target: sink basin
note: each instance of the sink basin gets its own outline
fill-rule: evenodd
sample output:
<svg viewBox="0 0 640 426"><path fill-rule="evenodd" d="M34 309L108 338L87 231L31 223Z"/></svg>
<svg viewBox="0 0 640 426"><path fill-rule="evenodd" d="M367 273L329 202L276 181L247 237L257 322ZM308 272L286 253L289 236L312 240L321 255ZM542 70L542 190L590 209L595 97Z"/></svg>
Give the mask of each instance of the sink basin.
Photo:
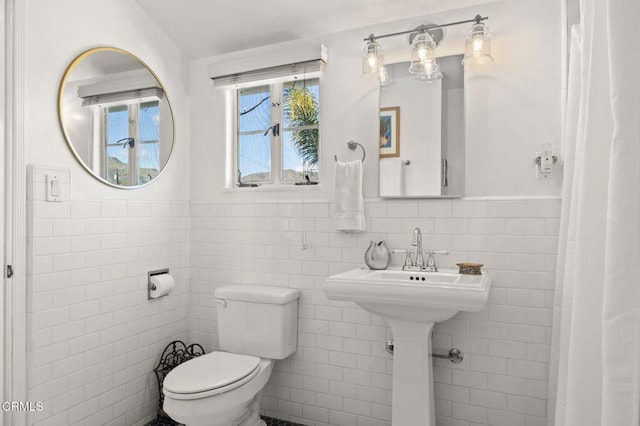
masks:
<svg viewBox="0 0 640 426"><path fill-rule="evenodd" d="M454 270L443 270L436 272L403 271L397 267L378 271L361 268L330 276L323 285L323 290L330 300L353 301L366 310L383 316L391 327L394 338L392 426L435 426L433 387L433 368L431 360L431 335L434 323L448 319L461 311L480 311L487 301L491 283L490 277L485 271L480 275L463 275Z"/></svg>
<svg viewBox="0 0 640 426"><path fill-rule="evenodd" d="M482 309L487 301L490 284L489 274L475 275L463 275L454 270L441 270L437 272L426 272L404 271L398 268L383 270L372 270L361 268L328 277L323 286L323 290L330 300L354 301L363 308L387 317L424 322L438 322L450 318L460 311L477 311Z"/></svg>

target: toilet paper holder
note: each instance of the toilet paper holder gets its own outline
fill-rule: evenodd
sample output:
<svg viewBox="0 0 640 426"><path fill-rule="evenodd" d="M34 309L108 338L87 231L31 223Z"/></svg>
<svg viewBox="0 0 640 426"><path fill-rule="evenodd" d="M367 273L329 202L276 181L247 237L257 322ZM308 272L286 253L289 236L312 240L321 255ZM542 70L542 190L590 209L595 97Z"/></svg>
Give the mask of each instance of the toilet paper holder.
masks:
<svg viewBox="0 0 640 426"><path fill-rule="evenodd" d="M153 276L165 274L169 274L169 268L164 268L166 269L161 269L148 272L147 291L147 298L148 300L152 300L151 294L151 290L155 290L156 288L154 283L152 283L151 279ZM168 295L166 294L162 296L159 297L164 297Z"/></svg>

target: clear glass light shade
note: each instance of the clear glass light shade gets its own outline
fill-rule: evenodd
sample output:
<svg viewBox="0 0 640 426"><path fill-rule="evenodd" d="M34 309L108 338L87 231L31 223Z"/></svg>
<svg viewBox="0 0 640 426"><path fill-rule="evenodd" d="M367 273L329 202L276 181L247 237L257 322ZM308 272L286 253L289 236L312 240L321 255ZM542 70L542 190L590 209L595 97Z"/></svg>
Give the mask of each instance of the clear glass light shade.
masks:
<svg viewBox="0 0 640 426"><path fill-rule="evenodd" d="M425 82L431 82L439 80L442 78L442 74L436 61L434 59L423 62L423 69L421 73L416 73L415 78L420 81Z"/></svg>
<svg viewBox="0 0 640 426"><path fill-rule="evenodd" d="M421 33L415 36L411 45L412 52L411 53L411 63L408 71L413 74L422 74L428 72L430 67L434 64L437 66L435 58L435 50L436 44L433 40L430 34L426 33Z"/></svg>
<svg viewBox="0 0 640 426"><path fill-rule="evenodd" d="M379 78L380 69L384 66L384 59L383 50L377 41L373 40L368 42L366 47L364 49L362 57L362 77L372 77Z"/></svg>
<svg viewBox="0 0 640 426"><path fill-rule="evenodd" d="M395 83L391 76L389 71L386 66L382 65L379 69L379 74L380 86L383 88L390 86Z"/></svg>
<svg viewBox="0 0 640 426"><path fill-rule="evenodd" d="M465 41L465 55L462 63L467 64L478 65L491 63L494 60L491 54L491 34L483 22L475 22L466 34Z"/></svg>

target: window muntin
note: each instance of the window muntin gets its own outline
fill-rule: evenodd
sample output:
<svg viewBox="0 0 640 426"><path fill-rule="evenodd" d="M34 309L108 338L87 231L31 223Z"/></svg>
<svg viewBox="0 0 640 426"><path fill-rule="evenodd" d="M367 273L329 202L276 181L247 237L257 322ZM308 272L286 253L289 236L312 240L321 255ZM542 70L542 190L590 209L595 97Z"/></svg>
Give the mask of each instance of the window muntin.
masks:
<svg viewBox="0 0 640 426"><path fill-rule="evenodd" d="M236 184L293 184L302 184L317 183L319 179L318 168L319 130L319 78L305 80L297 79L288 82L242 88L236 91L237 113L236 128Z"/></svg>

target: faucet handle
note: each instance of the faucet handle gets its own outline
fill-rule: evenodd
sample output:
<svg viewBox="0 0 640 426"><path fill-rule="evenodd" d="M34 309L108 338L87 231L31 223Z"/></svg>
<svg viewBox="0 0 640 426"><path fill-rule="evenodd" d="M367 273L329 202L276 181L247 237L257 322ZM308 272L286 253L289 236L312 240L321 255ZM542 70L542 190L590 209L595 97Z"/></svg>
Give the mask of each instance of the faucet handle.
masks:
<svg viewBox="0 0 640 426"><path fill-rule="evenodd" d="M447 250L433 250L429 249L428 250L424 250L422 251L430 256L436 255L448 255L450 252Z"/></svg>
<svg viewBox="0 0 640 426"><path fill-rule="evenodd" d="M407 267L412 267L413 265L413 260L411 254L411 250L398 249L394 249L393 248L392 253L396 254L394 253L406 254L405 260L403 262L403 269Z"/></svg>
<svg viewBox="0 0 640 426"><path fill-rule="evenodd" d="M448 255L450 251L444 250L424 250L424 251L428 256L425 267L426 271L431 272L438 272L438 269L435 263L434 255L439 254L444 255Z"/></svg>

